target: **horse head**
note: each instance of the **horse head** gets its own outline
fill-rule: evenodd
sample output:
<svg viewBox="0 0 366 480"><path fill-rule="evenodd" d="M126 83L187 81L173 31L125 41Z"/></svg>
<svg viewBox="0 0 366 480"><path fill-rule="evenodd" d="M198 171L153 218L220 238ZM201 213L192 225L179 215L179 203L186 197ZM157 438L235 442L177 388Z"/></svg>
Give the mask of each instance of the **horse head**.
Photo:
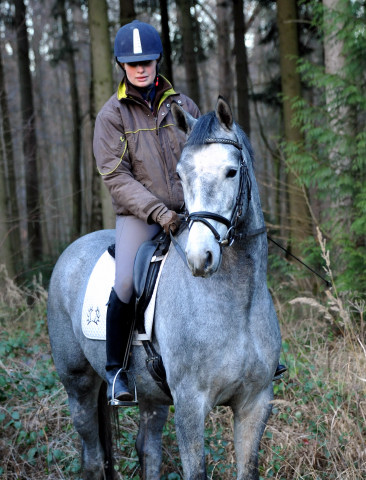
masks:
<svg viewBox="0 0 366 480"><path fill-rule="evenodd" d="M251 152L249 143L244 134L234 121L230 106L223 98L219 97L214 111L202 116L197 121L176 104L171 106L176 125L188 135L177 169L183 188L190 229L185 251L188 266L194 276L208 277L217 271L221 263L222 255L222 247L232 243L238 225L242 222L249 204L251 183L248 173L248 165L251 161Z"/></svg>

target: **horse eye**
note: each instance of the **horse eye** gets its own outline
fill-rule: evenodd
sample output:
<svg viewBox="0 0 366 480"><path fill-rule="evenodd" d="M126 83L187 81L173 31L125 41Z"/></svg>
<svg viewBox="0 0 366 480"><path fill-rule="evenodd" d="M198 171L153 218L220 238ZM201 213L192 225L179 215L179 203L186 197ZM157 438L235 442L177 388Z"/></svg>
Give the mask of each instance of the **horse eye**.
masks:
<svg viewBox="0 0 366 480"><path fill-rule="evenodd" d="M228 171L226 175L227 178L232 178L236 176L237 170L238 169L232 169L228 170Z"/></svg>

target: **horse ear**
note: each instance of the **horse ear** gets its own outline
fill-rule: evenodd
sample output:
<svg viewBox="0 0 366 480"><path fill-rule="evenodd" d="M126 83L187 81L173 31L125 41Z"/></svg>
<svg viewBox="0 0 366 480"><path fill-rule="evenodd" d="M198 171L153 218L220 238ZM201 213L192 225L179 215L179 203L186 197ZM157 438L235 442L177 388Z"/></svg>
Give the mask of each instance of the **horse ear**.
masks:
<svg viewBox="0 0 366 480"><path fill-rule="evenodd" d="M220 95L218 98L215 111L216 115L217 118L221 125L227 130L231 130L233 125L233 117L231 109L227 101Z"/></svg>
<svg viewBox="0 0 366 480"><path fill-rule="evenodd" d="M175 102L173 102L171 108L171 109L176 126L188 135L192 130L197 120L187 112L180 106Z"/></svg>

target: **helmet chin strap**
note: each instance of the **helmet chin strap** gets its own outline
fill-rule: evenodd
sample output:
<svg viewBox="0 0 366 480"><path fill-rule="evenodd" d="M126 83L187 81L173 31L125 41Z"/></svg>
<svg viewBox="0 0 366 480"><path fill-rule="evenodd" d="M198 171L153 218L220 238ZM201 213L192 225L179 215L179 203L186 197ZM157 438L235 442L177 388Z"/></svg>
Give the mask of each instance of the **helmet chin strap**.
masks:
<svg viewBox="0 0 366 480"><path fill-rule="evenodd" d="M125 72L124 68L123 68L121 63L118 61L117 57L115 57L116 64L118 65L120 69L122 69L123 72Z"/></svg>

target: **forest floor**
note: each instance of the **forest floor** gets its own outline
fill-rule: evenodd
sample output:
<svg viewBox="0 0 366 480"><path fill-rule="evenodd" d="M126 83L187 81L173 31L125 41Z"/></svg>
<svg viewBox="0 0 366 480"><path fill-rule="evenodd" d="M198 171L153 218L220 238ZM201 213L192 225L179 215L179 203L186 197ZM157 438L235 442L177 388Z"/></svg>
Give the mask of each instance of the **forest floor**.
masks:
<svg viewBox="0 0 366 480"><path fill-rule="evenodd" d="M281 360L289 368L283 379L274 383L274 395L273 410L262 440L259 463L261 479L293 479L314 480L324 479L359 480L366 477L366 358L363 304L342 299L331 294L315 297L311 295L295 296L284 282L277 282L278 288L271 288L280 322L283 339ZM66 394L54 369L47 332L46 317L47 291L43 288L41 278L36 281L31 289L20 289L5 278L0 300L0 479L80 479L80 443L69 416ZM218 407L211 412L206 421L206 448L209 479L235 479L235 458L232 437L232 414L230 408ZM134 443L138 426L138 407L119 410L120 437L115 447L117 479L140 479L140 473ZM174 415L172 407L163 435L163 480L183 479L174 429Z"/></svg>

